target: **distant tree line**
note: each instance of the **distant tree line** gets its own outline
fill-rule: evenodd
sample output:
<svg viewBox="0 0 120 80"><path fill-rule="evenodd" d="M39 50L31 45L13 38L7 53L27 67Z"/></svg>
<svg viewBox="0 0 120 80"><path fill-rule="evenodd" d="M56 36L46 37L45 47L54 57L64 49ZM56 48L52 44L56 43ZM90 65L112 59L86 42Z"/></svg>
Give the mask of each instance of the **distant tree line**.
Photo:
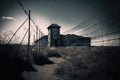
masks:
<svg viewBox="0 0 120 80"><path fill-rule="evenodd" d="M11 37L13 36L14 32L11 30L7 30L9 31L5 31L1 33L0 34L0 44L7 44ZM11 43L18 43L19 41L19 36L17 35L15 35L11 41Z"/></svg>

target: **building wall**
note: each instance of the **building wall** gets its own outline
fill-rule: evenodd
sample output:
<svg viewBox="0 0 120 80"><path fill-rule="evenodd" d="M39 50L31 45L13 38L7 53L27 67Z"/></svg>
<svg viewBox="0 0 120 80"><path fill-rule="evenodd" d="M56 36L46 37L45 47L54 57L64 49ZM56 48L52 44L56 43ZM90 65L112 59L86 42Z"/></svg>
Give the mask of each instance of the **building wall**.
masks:
<svg viewBox="0 0 120 80"><path fill-rule="evenodd" d="M51 34L50 35L51 31L50 28L48 31L48 46L51 46L51 36L50 38Z"/></svg>
<svg viewBox="0 0 120 80"><path fill-rule="evenodd" d="M71 35L67 36L69 35L60 35L59 38L60 38L59 41L60 41L59 46L90 46L91 44L91 38L89 38L73 35L75 36ZM49 42L48 40L50 39L48 39L49 37L50 36L46 37L44 37L37 41L37 45L38 44L40 40L40 45L42 45L47 46ZM53 43L51 43L51 47L54 46L52 44L54 44L54 40L53 42L52 40Z"/></svg>
<svg viewBox="0 0 120 80"><path fill-rule="evenodd" d="M48 29L48 46L60 46L60 29L58 28L50 28L52 29ZM57 31L54 31L55 30Z"/></svg>
<svg viewBox="0 0 120 80"><path fill-rule="evenodd" d="M75 36L70 35L72 36L67 36L61 37L60 41L61 39L61 46L90 46L91 44L91 39L89 38L79 36L73 35Z"/></svg>

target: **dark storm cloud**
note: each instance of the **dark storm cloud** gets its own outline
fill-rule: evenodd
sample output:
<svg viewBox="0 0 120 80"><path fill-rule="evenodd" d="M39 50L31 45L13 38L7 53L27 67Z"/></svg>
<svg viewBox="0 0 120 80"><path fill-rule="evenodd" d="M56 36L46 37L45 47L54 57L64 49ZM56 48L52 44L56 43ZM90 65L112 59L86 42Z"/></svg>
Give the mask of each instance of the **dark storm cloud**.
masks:
<svg viewBox="0 0 120 80"><path fill-rule="evenodd" d="M4 21L2 17L5 16L12 16L8 13L13 10L12 9L12 8L16 2L15 0L0 0L0 30L2 28L5 23L5 19Z"/></svg>
<svg viewBox="0 0 120 80"><path fill-rule="evenodd" d="M81 21L83 19L89 17L87 16L92 16L96 14L99 14L106 13L106 9L104 5L108 6L107 5L105 2L97 0L39 0L33 1L35 0L30 1L26 0L24 4L26 4L27 9L30 9L28 8L32 9L33 12L38 12L36 13L42 14L46 16L51 18L52 19L59 19L57 20L62 21L68 23L77 23Z"/></svg>
<svg viewBox="0 0 120 80"><path fill-rule="evenodd" d="M17 1L15 0L0 0L0 8L1 12L0 13L0 17L2 15L6 15L11 9L12 11L13 6L15 5Z"/></svg>
<svg viewBox="0 0 120 80"><path fill-rule="evenodd" d="M82 20L86 19L91 16L98 15L111 15L115 14L114 15L118 14L120 9L119 2L120 1L114 0L20 0L23 4L26 9L31 9L32 13L34 14L34 13L39 15L43 15L49 18L51 19L49 20L53 20L56 19L58 21L63 22L67 24L76 24L76 25L82 21ZM0 17L5 16L13 16L14 18L14 14L20 15L18 14L22 13L24 16L24 13L21 8L17 2L17 0L1 0L0 3L0 8L1 12L0 13ZM4 23L0 18L0 27L1 27L3 23L4 25Z"/></svg>
<svg viewBox="0 0 120 80"><path fill-rule="evenodd" d="M75 14L77 16L76 14L79 13L85 10L87 9L85 8L93 7L93 9L100 9L101 7L101 11L107 10L108 11L117 10L119 7L119 2L116 0L20 0L24 5L24 6L28 8L26 9L32 9L34 11L42 13L46 12L47 15L53 15L51 14L55 15L57 14L59 15L60 13L60 16L65 16L63 15L67 16L70 15L72 16L74 17L72 18L76 17L72 15L74 15ZM13 10L11 9L16 6L13 5L17 5L17 3L18 5L17 0L1 0L0 3L0 7L1 11L0 15L1 15L5 14L11 10Z"/></svg>
<svg viewBox="0 0 120 80"><path fill-rule="evenodd" d="M38 12L36 13L42 14L54 20L55 19L56 19L61 22L63 22L69 24L76 24L76 25L85 19L88 19L86 18L91 17L97 15L97 16L100 15L106 17L106 15L114 15L118 16L120 7L119 5L119 1L115 0L35 0L37 1L31 0L32 1L27 0L25 1L26 7L27 7L31 9L32 9L33 12Z"/></svg>

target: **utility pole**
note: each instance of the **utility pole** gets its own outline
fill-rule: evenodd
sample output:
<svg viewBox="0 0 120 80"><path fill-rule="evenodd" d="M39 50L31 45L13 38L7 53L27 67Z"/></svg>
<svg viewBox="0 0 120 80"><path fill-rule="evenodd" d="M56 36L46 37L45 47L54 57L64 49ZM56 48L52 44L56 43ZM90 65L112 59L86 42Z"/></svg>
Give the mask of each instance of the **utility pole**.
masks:
<svg viewBox="0 0 120 80"><path fill-rule="evenodd" d="M29 63L29 59L30 49L30 11L29 9L28 20L29 18L28 23L28 41L27 54L27 59Z"/></svg>
<svg viewBox="0 0 120 80"><path fill-rule="evenodd" d="M38 27L36 25L36 54L38 50L37 47L37 46L38 42L37 44L38 34Z"/></svg>
<svg viewBox="0 0 120 80"><path fill-rule="evenodd" d="M36 40L35 37L35 33L33 36L33 41L34 49L36 49L35 46L36 45L35 40Z"/></svg>
<svg viewBox="0 0 120 80"><path fill-rule="evenodd" d="M39 41L39 54L40 52L40 39ZM40 38L40 29L39 31L39 40Z"/></svg>

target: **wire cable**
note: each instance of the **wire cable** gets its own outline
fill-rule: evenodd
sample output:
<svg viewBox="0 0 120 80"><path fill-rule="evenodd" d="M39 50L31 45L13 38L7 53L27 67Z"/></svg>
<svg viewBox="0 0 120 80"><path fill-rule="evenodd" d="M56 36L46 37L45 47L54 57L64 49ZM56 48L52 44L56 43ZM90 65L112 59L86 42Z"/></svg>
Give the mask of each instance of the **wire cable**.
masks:
<svg viewBox="0 0 120 80"><path fill-rule="evenodd" d="M22 27L28 19L28 17L20 26L15 32L12 36L8 42L8 44L9 44L15 35Z"/></svg>

